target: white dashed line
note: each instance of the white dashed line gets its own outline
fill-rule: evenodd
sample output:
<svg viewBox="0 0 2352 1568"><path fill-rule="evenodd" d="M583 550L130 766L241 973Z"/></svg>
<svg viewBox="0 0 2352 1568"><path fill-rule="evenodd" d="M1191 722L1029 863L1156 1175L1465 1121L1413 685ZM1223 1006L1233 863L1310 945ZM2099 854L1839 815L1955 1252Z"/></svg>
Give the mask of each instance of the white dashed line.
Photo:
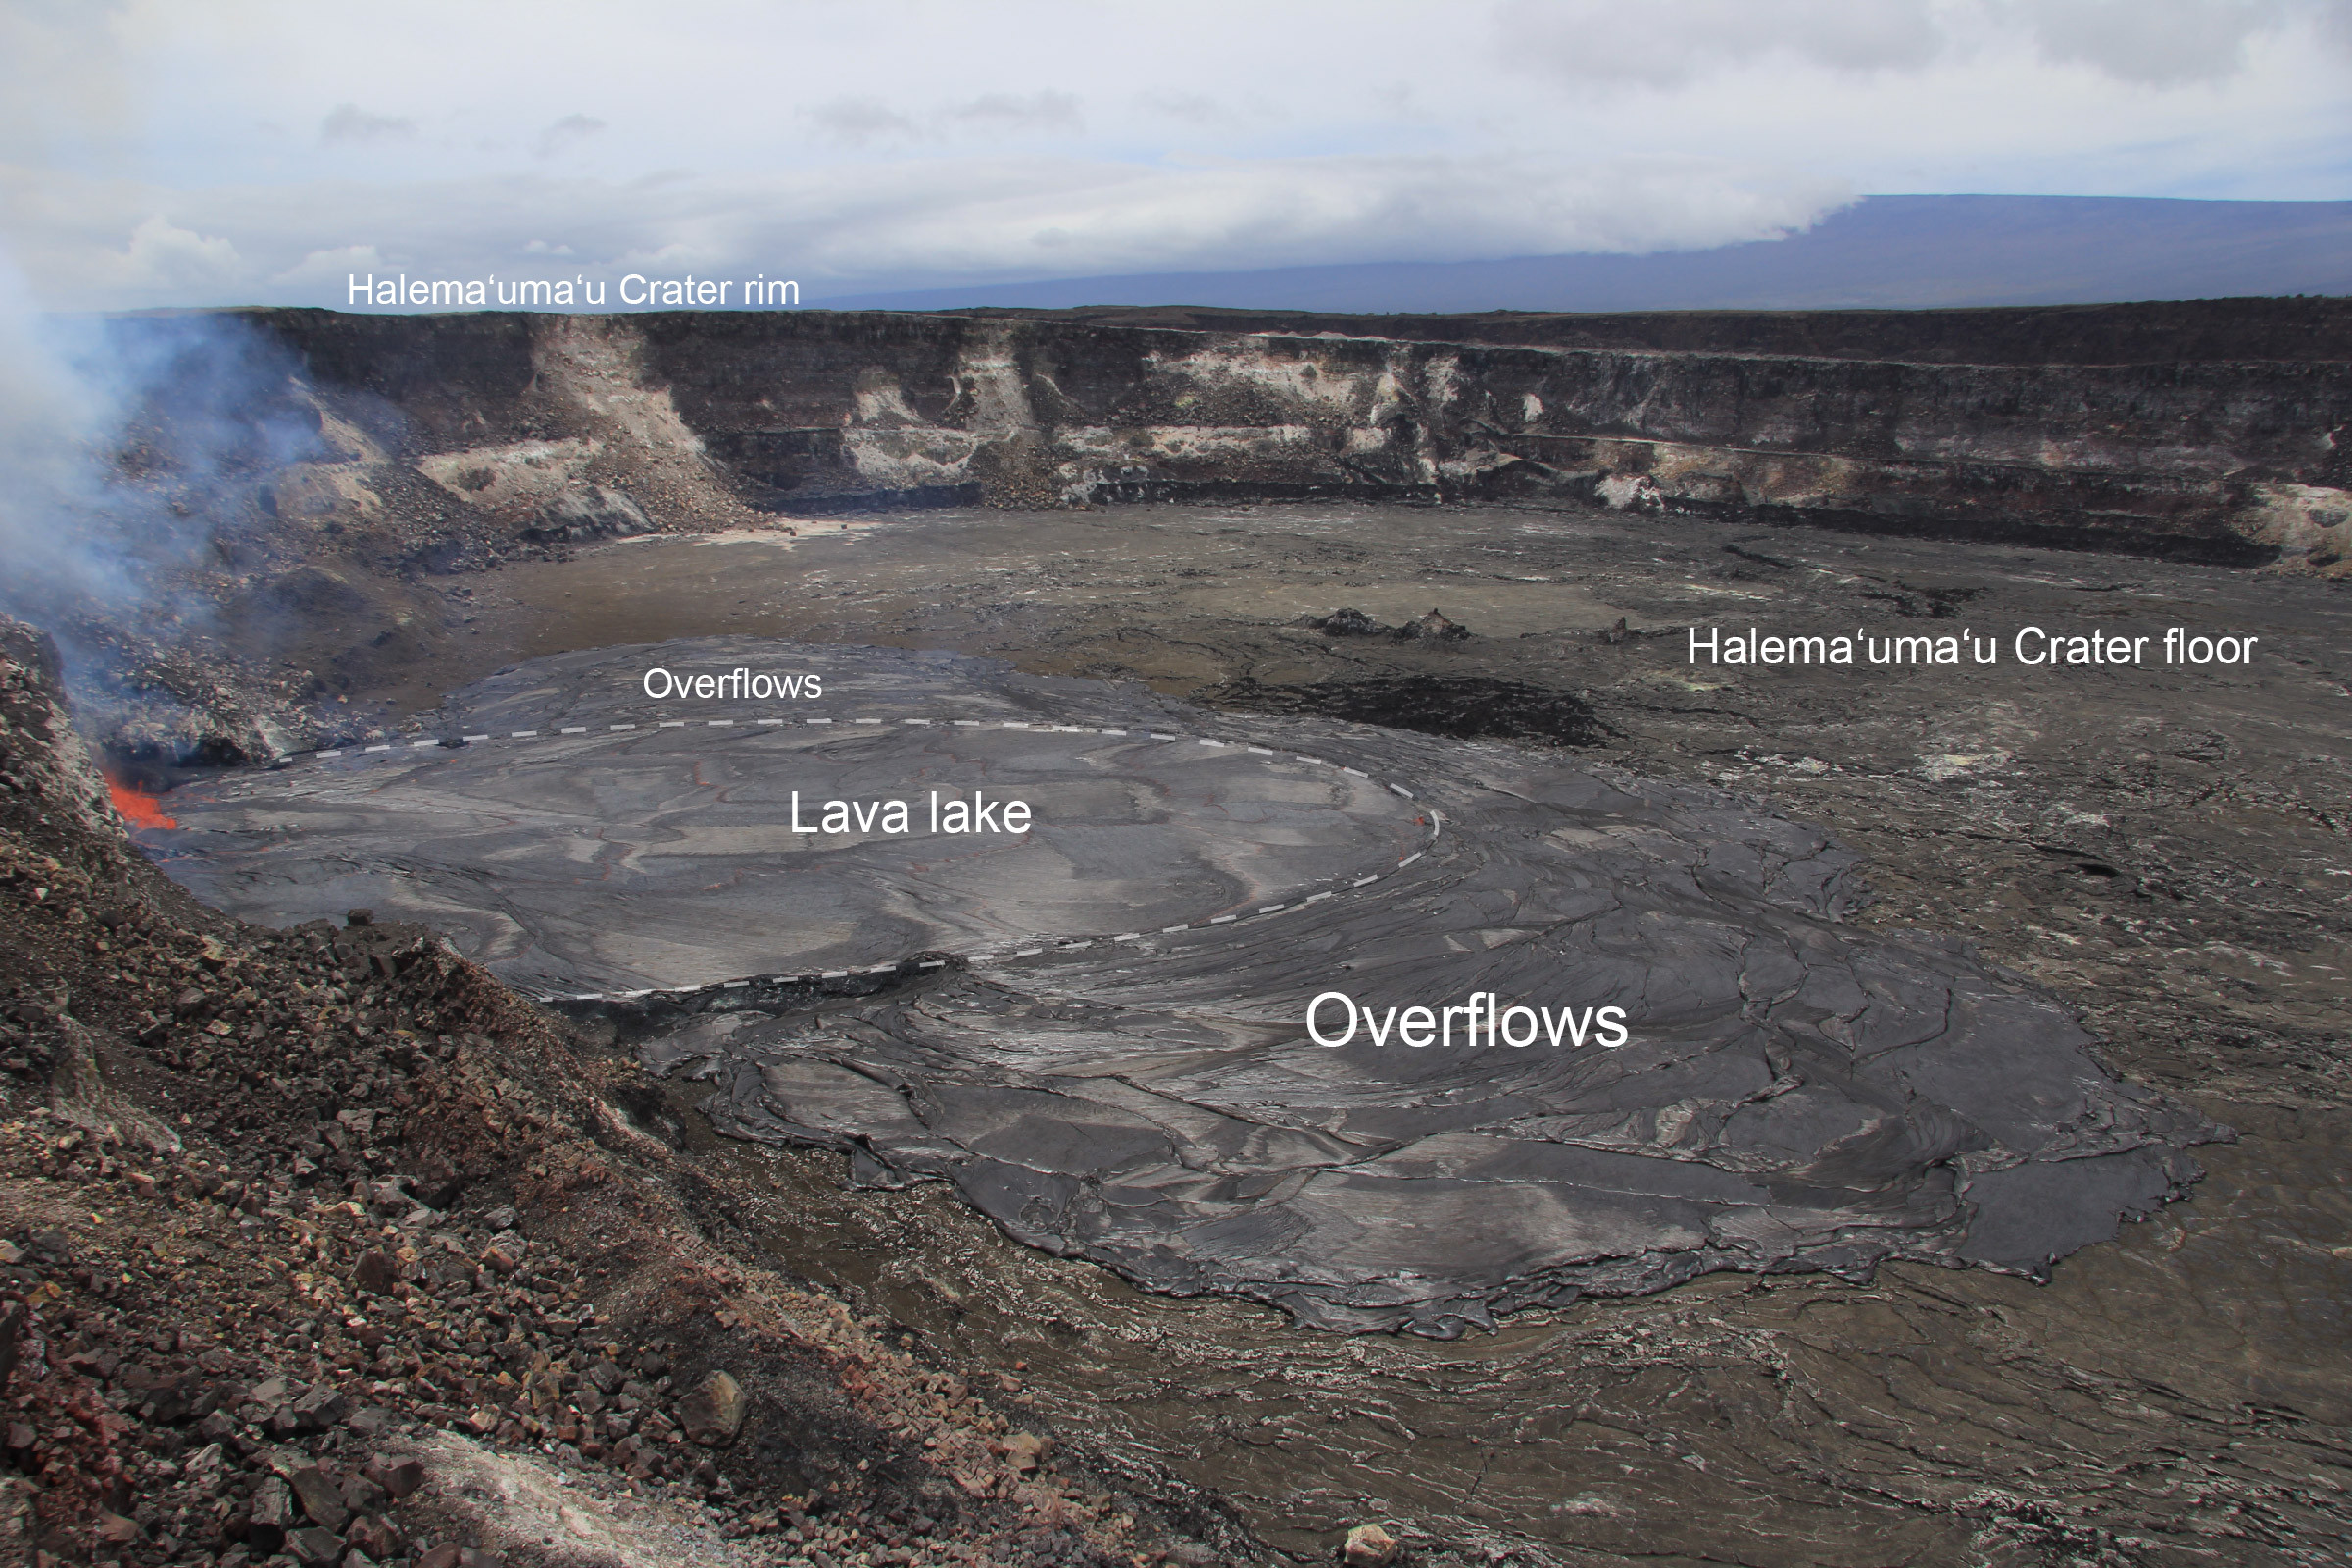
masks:
<svg viewBox="0 0 2352 1568"><path fill-rule="evenodd" d="M1176 742L1190 738L1211 749L1238 749L1250 755L1272 758L1282 755L1264 746L1159 731L1002 720L998 727L1007 730L1061 734L1088 734ZM858 975L891 975L906 971L908 959L854 970L836 970L794 976L772 976L725 982L726 988L740 988L763 979L810 983ZM1054 939L1054 953L1076 953L1102 943L1140 943L1149 940L1145 932L1129 932L1106 938ZM1003 953L991 950L965 955L960 961L970 965L1045 956L1049 948L1038 946ZM1331 900L1340 890L1327 888L1289 902L1258 906L1255 916L1267 916ZM486 733L410 741L413 750L490 742L494 737ZM1205 920L1161 927L1158 934L1165 935L1233 924L1245 916L1225 913ZM943 724L971 728L987 727L987 721L970 718L903 717L899 722L911 728ZM777 727L797 722L815 727L840 722L826 715L797 720L767 716L748 721L762 727ZM1366 771L1307 754L1290 754L1298 763L1339 766L1351 777L1370 779ZM586 993L572 1001L626 1000L652 994L655 988L605 995ZM1444 830L1445 817L1432 808L1424 819L1432 846ZM307 754L309 760L326 760L350 755L349 748L334 748ZM1363 889L1394 873L1373 873L1348 882L1348 889ZM945 958L913 962L916 972L945 968L956 959ZM1384 787L1404 800L1418 800L1411 789L1390 780ZM517 741L542 738L540 729L510 731L505 738ZM398 750L392 742L359 748L359 756ZM558 736L589 735L590 726L564 726L555 731ZM1397 861L1396 870L1415 864L1427 854L1426 847ZM688 720L658 720L652 729L686 729ZM634 722L607 725L608 733L633 732L642 726ZM889 721L880 717L857 717L846 722L879 727ZM707 728L734 728L737 719L701 720ZM719 987L660 988L681 995ZM280 760L282 764L307 759L300 754Z"/></svg>

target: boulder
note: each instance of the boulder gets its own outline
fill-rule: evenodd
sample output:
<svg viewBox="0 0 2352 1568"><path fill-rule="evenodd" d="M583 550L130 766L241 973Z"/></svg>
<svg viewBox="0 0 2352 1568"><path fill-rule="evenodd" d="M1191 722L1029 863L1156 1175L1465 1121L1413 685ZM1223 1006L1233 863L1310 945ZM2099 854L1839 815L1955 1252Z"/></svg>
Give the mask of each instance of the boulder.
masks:
<svg viewBox="0 0 2352 1568"><path fill-rule="evenodd" d="M339 1532L349 1520L351 1512L337 1484L318 1466L308 1466L295 1472L289 1479L291 1489L310 1520L331 1532Z"/></svg>
<svg viewBox="0 0 2352 1568"><path fill-rule="evenodd" d="M371 1559L385 1560L406 1554L409 1545L398 1528L379 1515L361 1516L348 1531L348 1542L354 1553L363 1553Z"/></svg>
<svg viewBox="0 0 2352 1568"><path fill-rule="evenodd" d="M677 1419L690 1440L706 1446L722 1446L733 1442L743 1427L748 1408L748 1396L734 1378L722 1369L710 1374L678 1402Z"/></svg>
<svg viewBox="0 0 2352 1568"><path fill-rule="evenodd" d="M297 1430L304 1432L323 1431L340 1424L349 1412L349 1402L343 1395L329 1386L319 1385L312 1388L295 1399L290 1406Z"/></svg>
<svg viewBox="0 0 2352 1568"><path fill-rule="evenodd" d="M355 1290L363 1294L377 1295L390 1295L399 1281L399 1266L396 1260L381 1249L374 1249L363 1254L353 1269L352 1283Z"/></svg>
<svg viewBox="0 0 2352 1568"><path fill-rule="evenodd" d="M322 1526L313 1525L290 1532L284 1544L286 1551L306 1568L322 1568L337 1563L345 1550L345 1544L339 1536Z"/></svg>
<svg viewBox="0 0 2352 1568"><path fill-rule="evenodd" d="M1044 1438L1028 1431L1015 1431L990 1444L991 1450L1006 1460L1015 1470L1025 1474L1037 1471L1050 1449L1050 1443Z"/></svg>

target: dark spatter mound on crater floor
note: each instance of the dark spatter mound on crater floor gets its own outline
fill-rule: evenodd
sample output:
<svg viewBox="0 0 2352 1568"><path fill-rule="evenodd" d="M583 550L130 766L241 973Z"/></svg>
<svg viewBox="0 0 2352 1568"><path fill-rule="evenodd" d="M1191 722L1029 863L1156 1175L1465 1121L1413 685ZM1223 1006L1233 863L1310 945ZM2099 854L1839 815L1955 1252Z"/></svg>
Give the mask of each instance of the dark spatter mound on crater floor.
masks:
<svg viewBox="0 0 2352 1568"><path fill-rule="evenodd" d="M710 1082L705 1112L730 1135L842 1148L865 1182L946 1181L1020 1240L1102 1262L1152 1290L1265 1299L1320 1326L1451 1334L1514 1308L1659 1289L1716 1270L1863 1273L1890 1258L2043 1274L2054 1260L2182 1193L2199 1172L2183 1149L2227 1131L2101 1069L2064 1009L1937 939L1867 934L1841 924L1853 859L1817 832L1723 796L1565 765L1549 755L1309 718L1200 712L1130 688L1018 678L975 662L716 641L530 664L471 695L483 730L581 728L571 751L514 749L514 765L594 781L600 756L662 757L603 727L657 717L594 695L629 689L639 668L821 667L839 732L865 718L867 739L805 743L664 731L714 788L605 792L613 812L659 810L659 822L607 821L607 836L696 847L698 812L751 800L753 764L855 766L878 789L893 765L1026 767L1042 825L1086 800L1096 824L1057 851L1076 927L1050 930L1055 886L1031 859L949 883L863 845L799 847L774 867L739 819L704 853L741 858L735 873L693 882L763 903L767 948L845 941L844 931L990 931L1006 898L1043 929L1024 946L855 985L715 986L611 1004L651 1067ZM694 932L656 854L582 855L575 897L503 900L495 868L517 856L512 809L477 845L459 827L403 853L448 862L433 889L451 921L468 897L526 926L552 908L573 929L532 935L588 949L599 923L623 924L641 953ZM1371 1009L1460 1006L1480 992L1528 1006L1625 1009L1629 1044L1464 1045L1310 1041L1306 1005L1333 990ZM174 869L223 903L283 896L268 872L318 851L258 789L302 789L295 770L238 791L233 808L277 837L231 853L236 876ZM516 793L488 753L430 777L442 819L462 825ZM888 738L946 711L1041 737L1037 747ZM363 825L370 797L355 776L328 774L338 834ZM1105 935L1105 911L1191 902L1176 920ZM802 875L821 918L798 938ZM179 811L201 859L203 802Z"/></svg>
<svg viewBox="0 0 2352 1568"><path fill-rule="evenodd" d="M1316 715L1458 739L1489 737L1587 747L1600 742L1607 732L1589 705L1570 695L1519 682L1472 676L1410 675L1374 677L1290 685L1270 685L1241 678L1204 693L1204 700L1217 706L1261 712Z"/></svg>

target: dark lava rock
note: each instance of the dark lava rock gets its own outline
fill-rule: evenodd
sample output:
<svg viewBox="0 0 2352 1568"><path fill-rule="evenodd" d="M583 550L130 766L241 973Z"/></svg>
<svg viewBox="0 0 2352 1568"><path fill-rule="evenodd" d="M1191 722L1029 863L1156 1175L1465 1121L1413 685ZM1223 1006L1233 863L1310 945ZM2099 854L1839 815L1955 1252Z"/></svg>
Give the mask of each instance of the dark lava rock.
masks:
<svg viewBox="0 0 2352 1568"><path fill-rule="evenodd" d="M1455 738L1497 737L1582 747L1600 743L1608 733L1588 705L1572 696L1520 683L1490 678L1414 675L1274 686L1244 679L1214 689L1206 698L1219 706L1256 711L1310 714Z"/></svg>
<svg viewBox="0 0 2352 1568"><path fill-rule="evenodd" d="M748 1409L748 1396L735 1379L724 1370L713 1371L678 1402L677 1419L690 1440L706 1446L723 1446L732 1443L741 1432Z"/></svg>
<svg viewBox="0 0 2352 1568"><path fill-rule="evenodd" d="M396 1500L407 1497L422 1485L425 1475L422 1463L415 1460L395 1460L379 1457L368 1463L363 1474Z"/></svg>
<svg viewBox="0 0 2352 1568"><path fill-rule="evenodd" d="M345 1396L334 1389L321 1385L308 1390L292 1402L290 1408L295 1429L304 1432L322 1431L339 1424L349 1411L349 1403Z"/></svg>
<svg viewBox="0 0 2352 1568"><path fill-rule="evenodd" d="M1425 615L1408 622L1396 629L1398 640L1425 640L1444 642L1467 640L1471 634L1468 629L1445 617L1438 608L1434 607Z"/></svg>
<svg viewBox="0 0 2352 1568"><path fill-rule="evenodd" d="M349 1529L346 1539L351 1548L380 1562L401 1555L408 1550L408 1543L402 1532L391 1522L379 1516L369 1515L359 1518Z"/></svg>
<svg viewBox="0 0 2352 1568"><path fill-rule="evenodd" d="M340 1487L318 1466L309 1466L295 1472L289 1479L289 1484L305 1514L315 1523L332 1531L340 1531L350 1518L352 1512L344 1500Z"/></svg>
<svg viewBox="0 0 2352 1568"><path fill-rule="evenodd" d="M1329 616L1309 619L1304 624L1332 636L1382 637L1399 641L1426 640L1444 642L1466 640L1471 634L1467 629L1447 618L1435 607L1426 614L1394 628L1377 621L1358 609L1347 606Z"/></svg>
<svg viewBox="0 0 2352 1568"><path fill-rule="evenodd" d="M280 1544L297 1521L292 1492L282 1479L272 1476L265 1479L256 1488L249 1510L245 1538L249 1547L259 1555L267 1555Z"/></svg>
<svg viewBox="0 0 2352 1568"><path fill-rule="evenodd" d="M364 1252L353 1269L352 1282L354 1289L365 1294L385 1295L393 1291L399 1280L399 1266L396 1260L379 1249Z"/></svg>
<svg viewBox="0 0 2352 1568"><path fill-rule="evenodd" d="M305 1568L324 1568L339 1561L345 1549L346 1543L331 1530L321 1526L314 1525L293 1531L286 1537L285 1549Z"/></svg>
<svg viewBox="0 0 2352 1568"><path fill-rule="evenodd" d="M338 1489L338 1498L351 1515L362 1515L380 1512L393 1500L384 1487L364 1473L344 1479Z"/></svg>
<svg viewBox="0 0 2352 1568"><path fill-rule="evenodd" d="M418 1204L437 1211L445 1211L452 1207L464 1190L464 1177L445 1163L430 1165L409 1177L409 1191Z"/></svg>
<svg viewBox="0 0 2352 1568"><path fill-rule="evenodd" d="M1310 627L1334 636L1395 636L1394 629L1373 619L1362 612L1352 607L1344 607L1330 616L1311 619L1307 623Z"/></svg>

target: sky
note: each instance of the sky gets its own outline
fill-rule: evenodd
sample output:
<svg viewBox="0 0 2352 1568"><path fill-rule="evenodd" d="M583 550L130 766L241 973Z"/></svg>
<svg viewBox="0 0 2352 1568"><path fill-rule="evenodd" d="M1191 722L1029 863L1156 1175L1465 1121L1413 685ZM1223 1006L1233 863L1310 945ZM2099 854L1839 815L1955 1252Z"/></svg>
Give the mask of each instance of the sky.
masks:
<svg viewBox="0 0 2352 1568"><path fill-rule="evenodd" d="M0 273L46 308L77 310L250 303L344 306L352 273L441 278L792 277L805 296L1103 274L1703 248L1797 232L1864 194L1964 192L2334 201L2352 198L2352 0L1454 0L1448 4L1244 0L1082 4L1067 0L0 0Z"/></svg>

